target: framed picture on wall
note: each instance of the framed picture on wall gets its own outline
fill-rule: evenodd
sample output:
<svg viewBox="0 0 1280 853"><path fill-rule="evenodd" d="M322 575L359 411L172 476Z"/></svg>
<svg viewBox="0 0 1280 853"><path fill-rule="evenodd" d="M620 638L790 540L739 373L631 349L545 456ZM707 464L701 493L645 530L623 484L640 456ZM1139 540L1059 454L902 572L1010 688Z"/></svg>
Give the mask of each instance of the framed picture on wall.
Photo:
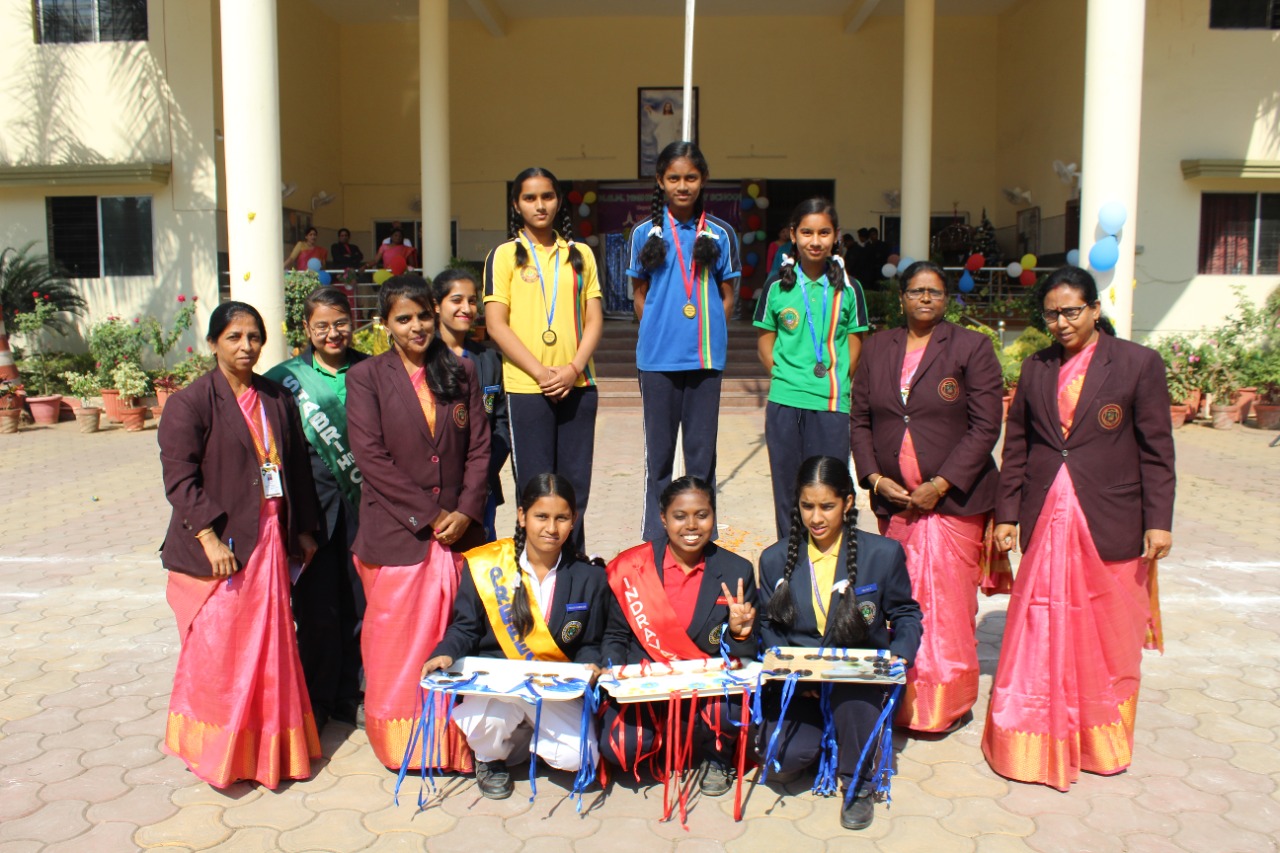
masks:
<svg viewBox="0 0 1280 853"><path fill-rule="evenodd" d="M637 119L638 123L638 179L650 178L655 175L658 154L670 143L681 140L685 106L683 89L679 87L640 87L638 91ZM696 143L698 139L698 87L692 89L691 120L691 141Z"/></svg>

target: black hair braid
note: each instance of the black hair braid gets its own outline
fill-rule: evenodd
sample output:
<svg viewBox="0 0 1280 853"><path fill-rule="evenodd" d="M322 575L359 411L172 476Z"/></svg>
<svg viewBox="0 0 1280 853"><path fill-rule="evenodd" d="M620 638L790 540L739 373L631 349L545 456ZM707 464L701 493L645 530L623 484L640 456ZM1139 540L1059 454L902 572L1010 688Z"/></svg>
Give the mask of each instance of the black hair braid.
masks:
<svg viewBox="0 0 1280 853"><path fill-rule="evenodd" d="M718 241L713 239L709 234L697 234L695 238L693 253L693 261L703 269L713 269L720 255ZM693 214L695 223L700 220L704 211L704 195L700 192L695 202Z"/></svg>
<svg viewBox="0 0 1280 853"><path fill-rule="evenodd" d="M529 594L524 581L524 572L517 567L518 584L512 594L510 615L512 624L522 638L533 628L533 618L529 600ZM517 522L513 536L514 546L514 557L518 567L519 559L525 548L526 534L525 528Z"/></svg>
<svg viewBox="0 0 1280 853"><path fill-rule="evenodd" d="M838 261L835 252L828 258L826 268L826 274L830 284L837 293L844 288L846 281L846 271L844 265Z"/></svg>
<svg viewBox="0 0 1280 853"><path fill-rule="evenodd" d="M524 222L522 216L513 206L509 206L508 237L515 240L515 251L514 258L516 267L525 267L529 261L528 253L523 243L519 238L524 228Z"/></svg>
<svg viewBox="0 0 1280 853"><path fill-rule="evenodd" d="M792 508L786 561L782 580L773 591L768 605L766 614L769 620L778 626L790 628L796 617L796 610L790 583L795 567L799 560L800 550L807 536L801 517L798 504Z"/></svg>
<svg viewBox="0 0 1280 853"><path fill-rule="evenodd" d="M797 282L797 270L798 262L796 257L797 253L793 243L792 254L790 257L790 263L782 263L780 270L780 277L778 283L782 290L788 292L794 288ZM781 254L781 247L779 251Z"/></svg>
<svg viewBox="0 0 1280 853"><path fill-rule="evenodd" d="M647 272L652 272L666 261L667 245L661 234L656 234L647 238L642 248L639 259L641 267ZM650 228L657 226L660 230L664 225L665 193L660 186L655 185L651 205L651 217Z"/></svg>
<svg viewBox="0 0 1280 853"><path fill-rule="evenodd" d="M867 625L857 605L857 507L851 507L844 517L844 539L847 552L847 563L848 583L832 610L827 632L834 646L847 648L864 646L868 636Z"/></svg>
<svg viewBox="0 0 1280 853"><path fill-rule="evenodd" d="M426 354L426 381L429 388L439 402L448 402L463 398L463 385L465 381L465 371L460 359L444 341L438 336L432 339L428 346Z"/></svg>
<svg viewBox="0 0 1280 853"><path fill-rule="evenodd" d="M568 241L574 241L573 234L572 213L567 199L563 199L561 203L561 236ZM568 260L576 276L580 277L583 272L583 260L581 252L575 242L570 248L568 254Z"/></svg>

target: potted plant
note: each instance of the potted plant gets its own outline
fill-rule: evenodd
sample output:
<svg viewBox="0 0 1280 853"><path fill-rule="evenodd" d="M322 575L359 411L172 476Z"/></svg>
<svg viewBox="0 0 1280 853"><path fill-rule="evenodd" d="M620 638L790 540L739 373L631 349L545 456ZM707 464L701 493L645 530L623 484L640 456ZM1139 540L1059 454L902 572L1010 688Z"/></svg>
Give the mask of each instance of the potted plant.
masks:
<svg viewBox="0 0 1280 853"><path fill-rule="evenodd" d="M59 375L67 384L71 391L72 395L79 399L80 405L75 411L76 418L82 433L98 432L102 408L90 406L89 398L97 395L100 390L100 384L96 376L92 373L82 373L70 371L65 371Z"/></svg>
<svg viewBox="0 0 1280 853"><path fill-rule="evenodd" d="M119 412L126 431L141 431L147 411L145 406L140 405L140 400L148 393L148 380L141 368L132 362L127 361L122 363L112 371L112 383L119 392L120 406Z"/></svg>
<svg viewBox="0 0 1280 853"><path fill-rule="evenodd" d="M1220 352L1211 359L1203 371L1204 379L1202 387L1210 397L1210 412L1213 429L1229 429L1234 424L1239 422L1240 405L1231 403L1239 384L1237 372L1229 354L1225 356Z"/></svg>
<svg viewBox="0 0 1280 853"><path fill-rule="evenodd" d="M40 346L45 328L51 326L58 310L50 300L41 298L39 293L33 293L34 307L31 311L15 312L15 323L17 330L23 334L29 344L30 352L25 360L36 395L27 398L33 419L37 424L56 424L59 418L62 396L51 392L47 355Z"/></svg>
<svg viewBox="0 0 1280 853"><path fill-rule="evenodd" d="M176 377L167 368L167 357L182 335L191 327L195 312L195 305L198 300L197 296L188 297L180 294L177 298L180 307L170 329L166 331L155 317L150 317L141 327L141 335L150 344L153 351L160 359L162 367L153 384L157 399L157 412L162 411L169 396L180 387Z"/></svg>
<svg viewBox="0 0 1280 853"><path fill-rule="evenodd" d="M130 323L118 316L110 315L105 321L95 324L90 330L88 338L89 350L95 361L95 365L102 388L101 393L105 413L109 421L120 422L119 411L120 392L112 384L113 371L122 364L131 363L141 369L141 355L145 340L140 318L135 318Z"/></svg>
<svg viewBox="0 0 1280 853"><path fill-rule="evenodd" d="M22 397L23 385L14 380L0 379L0 433L17 433L23 411Z"/></svg>

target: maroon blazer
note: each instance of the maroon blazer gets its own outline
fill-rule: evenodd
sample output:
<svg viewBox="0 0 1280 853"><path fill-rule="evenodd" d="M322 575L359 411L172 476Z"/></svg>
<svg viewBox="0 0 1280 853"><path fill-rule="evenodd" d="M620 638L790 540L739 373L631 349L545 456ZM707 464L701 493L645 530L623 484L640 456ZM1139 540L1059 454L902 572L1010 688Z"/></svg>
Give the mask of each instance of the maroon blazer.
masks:
<svg viewBox="0 0 1280 853"><path fill-rule="evenodd" d="M906 351L907 329L899 328L876 333L864 345L853 383L851 414L851 447L859 481L870 489L870 475L877 473L903 483L898 459L904 434L909 426L923 477L942 476L953 486L936 506L937 513L958 516L977 515L995 508L999 476L992 453L1000 434L1003 386L1000 366L989 337L943 320L935 326L913 378L907 403L902 403L899 380ZM899 510L881 496L871 495L872 507L876 515L886 517Z"/></svg>
<svg viewBox="0 0 1280 853"><path fill-rule="evenodd" d="M235 558L244 566L256 546L262 492L259 463L249 429L226 377L216 368L169 398L158 431L164 486L173 510L161 553L165 568L194 576L212 577L212 568L195 534L210 526L224 543L233 538ZM263 404L271 431L276 436L282 464L284 503L282 514L290 555L301 557L297 539L300 533L319 534L321 518L304 435L292 395L279 384L255 374L252 383Z"/></svg>
<svg viewBox="0 0 1280 853"><path fill-rule="evenodd" d="M1049 490L1061 466L1067 466L1099 555L1108 561L1138 558L1142 553L1145 529L1171 530L1175 491L1174 450L1169 398L1163 362L1154 350L1102 333L1083 385L1070 436L1063 440L1058 412L1057 386L1063 348L1058 343L1025 359L1007 422L996 521L1020 524L1021 547L1026 548Z"/></svg>
<svg viewBox="0 0 1280 853"><path fill-rule="evenodd" d="M468 532L481 530L487 490L490 438L482 394L470 360L460 360L465 374L460 400L436 402L436 435L431 435L416 392L398 353L394 349L350 367L346 381L349 442L363 476L359 529L351 550L365 562L374 565L413 565L422 561L432 540L432 523L441 510L462 512L473 520ZM457 546L472 544L468 537Z"/></svg>

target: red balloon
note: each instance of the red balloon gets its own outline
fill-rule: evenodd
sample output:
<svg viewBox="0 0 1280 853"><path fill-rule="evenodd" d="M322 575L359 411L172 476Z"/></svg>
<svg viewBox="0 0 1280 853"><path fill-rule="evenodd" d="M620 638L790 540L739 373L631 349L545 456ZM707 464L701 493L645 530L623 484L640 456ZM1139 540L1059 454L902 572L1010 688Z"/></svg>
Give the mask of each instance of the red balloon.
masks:
<svg viewBox="0 0 1280 853"><path fill-rule="evenodd" d="M591 236L594 230L590 221L583 220L577 224L577 230L580 236L584 238Z"/></svg>
<svg viewBox="0 0 1280 853"><path fill-rule="evenodd" d="M397 256L392 256L387 261L387 268L395 275L401 275L405 273L408 266L407 262L403 257Z"/></svg>
<svg viewBox="0 0 1280 853"><path fill-rule="evenodd" d="M747 218L748 231L756 231L761 229L762 223L760 216L753 214Z"/></svg>
<svg viewBox="0 0 1280 853"><path fill-rule="evenodd" d="M1036 284L1037 276L1035 272L1030 270L1024 270L1019 279L1020 283L1025 287L1030 287Z"/></svg>
<svg viewBox="0 0 1280 853"><path fill-rule="evenodd" d="M965 264L965 268L971 272L978 272L985 264L985 257L979 253L975 253L969 257Z"/></svg>
<svg viewBox="0 0 1280 853"><path fill-rule="evenodd" d="M582 193L576 190L572 190L567 195L568 199L572 204L577 205L581 203L583 197Z"/></svg>
<svg viewBox="0 0 1280 853"><path fill-rule="evenodd" d="M747 264L742 266L741 272L743 277L747 278L751 277L754 273L755 269L753 265Z"/></svg>

